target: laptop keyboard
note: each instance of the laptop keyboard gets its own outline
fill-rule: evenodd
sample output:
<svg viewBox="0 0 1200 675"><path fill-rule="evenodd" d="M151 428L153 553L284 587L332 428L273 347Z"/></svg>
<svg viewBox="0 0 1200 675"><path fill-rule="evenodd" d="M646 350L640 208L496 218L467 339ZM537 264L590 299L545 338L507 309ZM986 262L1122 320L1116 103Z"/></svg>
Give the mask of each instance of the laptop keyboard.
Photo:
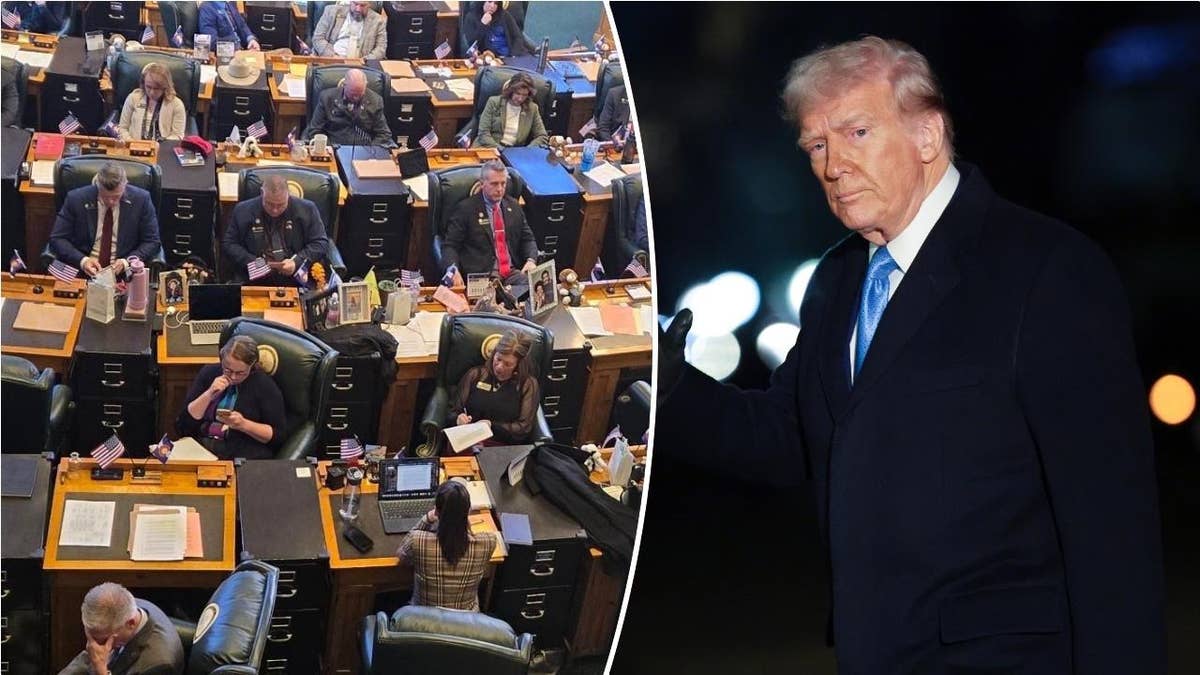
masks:
<svg viewBox="0 0 1200 675"><path fill-rule="evenodd" d="M433 500L387 500L379 502L382 518L390 520L401 520L413 518L419 518L430 510L433 506Z"/></svg>
<svg viewBox="0 0 1200 675"><path fill-rule="evenodd" d="M219 333L229 324L228 320L190 320L191 331L193 334L202 333Z"/></svg>

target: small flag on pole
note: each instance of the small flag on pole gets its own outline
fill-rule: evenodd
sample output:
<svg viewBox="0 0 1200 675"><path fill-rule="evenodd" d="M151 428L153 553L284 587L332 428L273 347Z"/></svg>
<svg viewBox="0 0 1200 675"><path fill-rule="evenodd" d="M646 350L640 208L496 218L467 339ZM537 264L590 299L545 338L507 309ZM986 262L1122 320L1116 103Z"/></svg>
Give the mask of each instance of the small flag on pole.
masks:
<svg viewBox="0 0 1200 675"><path fill-rule="evenodd" d="M421 147L428 152L437 147L439 140L436 130L431 128L427 134L420 138L418 142Z"/></svg>
<svg viewBox="0 0 1200 675"><path fill-rule="evenodd" d="M181 25L178 25L171 39L173 46L177 48L183 48L185 38Z"/></svg>
<svg viewBox="0 0 1200 675"><path fill-rule="evenodd" d="M309 45L302 40L299 36L296 36L298 51L300 55L311 55L312 51Z"/></svg>
<svg viewBox="0 0 1200 675"><path fill-rule="evenodd" d="M580 128L578 132L581 137L585 137L595 132L598 128L598 126L595 117L592 117L584 126Z"/></svg>
<svg viewBox="0 0 1200 675"><path fill-rule="evenodd" d="M469 149L471 145L472 141L470 134L464 133L457 139L459 147L463 149Z"/></svg>
<svg viewBox="0 0 1200 675"><path fill-rule="evenodd" d="M228 137L229 142L236 144L241 144L241 136L239 128L237 125L234 125Z"/></svg>
<svg viewBox="0 0 1200 675"><path fill-rule="evenodd" d="M648 272L637 256L634 256L630 263L626 267L622 275L623 276L631 276L635 278L644 278L649 276Z"/></svg>
<svg viewBox="0 0 1200 675"><path fill-rule="evenodd" d="M124 455L125 451L125 447L115 433L111 437L91 451L91 455L102 469L106 469L117 459Z"/></svg>
<svg viewBox="0 0 1200 675"><path fill-rule="evenodd" d="M619 425L617 425L607 434L600 446L602 448L607 447L610 441L614 441L623 436Z"/></svg>
<svg viewBox="0 0 1200 675"><path fill-rule="evenodd" d="M288 134L285 139L285 145L290 152L293 150L296 142L296 132L298 128L294 127Z"/></svg>
<svg viewBox="0 0 1200 675"><path fill-rule="evenodd" d="M467 50L465 54L465 58L470 59L474 59L478 54L478 41L474 41Z"/></svg>
<svg viewBox="0 0 1200 675"><path fill-rule="evenodd" d="M449 265L440 281L440 285L448 287L453 287L454 283L454 276L457 271L457 267L454 265Z"/></svg>
<svg viewBox="0 0 1200 675"><path fill-rule="evenodd" d="M603 281L605 278L606 271L600 259L598 258L590 273L590 280L593 282Z"/></svg>
<svg viewBox="0 0 1200 675"><path fill-rule="evenodd" d="M264 258L258 257L248 263L247 268L248 275L250 280L256 280L266 276L270 273L271 269L269 265Z"/></svg>
<svg viewBox="0 0 1200 675"><path fill-rule="evenodd" d="M451 45L445 40L435 48L435 59L445 59L451 52Z"/></svg>
<svg viewBox="0 0 1200 675"><path fill-rule="evenodd" d="M340 443L340 459L345 460L355 459L363 455L363 448L357 437L357 436L342 439Z"/></svg>
<svg viewBox="0 0 1200 675"><path fill-rule="evenodd" d="M64 282L70 282L75 280L78 276L78 269L58 260L54 260L49 264L48 269L49 273L57 279Z"/></svg>
<svg viewBox="0 0 1200 675"><path fill-rule="evenodd" d="M147 24L144 28L141 38L141 42L144 44L152 43L150 42L156 39L156 34L151 25Z"/></svg>
<svg viewBox="0 0 1200 675"><path fill-rule="evenodd" d="M151 446L150 454L164 464L168 462L169 457L173 448L173 444L168 435L164 434L158 444Z"/></svg>
<svg viewBox="0 0 1200 675"><path fill-rule="evenodd" d="M306 261L297 266L296 270L293 275L293 278L299 283L303 285L307 284L309 280L309 263Z"/></svg>
<svg viewBox="0 0 1200 675"><path fill-rule="evenodd" d="M400 276L401 285L405 287L419 287L420 283L423 282L423 277L419 271L405 270L401 269Z"/></svg>
<svg viewBox="0 0 1200 675"><path fill-rule="evenodd" d="M248 126L246 130L247 136L251 136L260 139L264 138L269 134L264 120L260 119L259 121Z"/></svg>
<svg viewBox="0 0 1200 675"><path fill-rule="evenodd" d="M103 134L115 138L119 138L118 121L118 112L114 110L97 131L99 134Z"/></svg>
<svg viewBox="0 0 1200 675"><path fill-rule="evenodd" d="M11 29L16 29L20 26L22 19L20 15L16 12L6 8L2 9L2 20L4 27Z"/></svg>
<svg viewBox="0 0 1200 675"><path fill-rule="evenodd" d="M10 278L15 278L16 273L27 269L26 265L19 253L15 248L13 251L14 255L9 264L9 270Z"/></svg>
<svg viewBox="0 0 1200 675"><path fill-rule="evenodd" d="M68 112L67 116L59 123L58 127L60 134L71 134L81 129L82 125L76 116L71 112Z"/></svg>

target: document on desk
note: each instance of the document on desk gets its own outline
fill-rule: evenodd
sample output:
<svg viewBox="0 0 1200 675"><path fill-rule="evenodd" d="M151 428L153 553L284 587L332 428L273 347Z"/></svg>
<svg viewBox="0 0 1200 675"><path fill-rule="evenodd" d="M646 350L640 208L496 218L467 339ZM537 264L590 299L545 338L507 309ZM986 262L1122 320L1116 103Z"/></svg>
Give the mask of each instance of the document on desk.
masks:
<svg viewBox="0 0 1200 675"><path fill-rule="evenodd" d="M283 78L283 88L289 97L302 98L306 97L305 79L299 77L295 77L289 74Z"/></svg>
<svg viewBox="0 0 1200 675"><path fill-rule="evenodd" d="M480 421L467 424L444 428L443 430L448 440L456 453L461 452L493 436L491 425L484 421Z"/></svg>
<svg viewBox="0 0 1200 675"><path fill-rule="evenodd" d="M205 85L216 78L218 73L216 67L211 65L200 65L200 80L201 86Z"/></svg>
<svg viewBox="0 0 1200 675"><path fill-rule="evenodd" d="M429 190L428 177L424 174L420 175L403 180L404 184L408 187L414 198L420 201L429 201Z"/></svg>
<svg viewBox="0 0 1200 675"><path fill-rule="evenodd" d="M441 312L437 312L419 311L410 321L410 325L415 324L423 339L427 342L439 342L442 322L446 314Z"/></svg>
<svg viewBox="0 0 1200 675"><path fill-rule="evenodd" d="M500 527L506 541L513 544L519 544L532 545L533 542L529 520L527 514L505 513L500 513Z"/></svg>
<svg viewBox="0 0 1200 675"><path fill-rule="evenodd" d="M3 44L0 44L0 56L10 58L14 58L19 50L19 48L16 44L7 43Z"/></svg>
<svg viewBox="0 0 1200 675"><path fill-rule="evenodd" d="M414 357L436 355L438 351L438 341L426 341L418 328L410 321L407 325L387 324L385 330L393 336L397 341L396 355L402 357Z"/></svg>
<svg viewBox="0 0 1200 675"><path fill-rule="evenodd" d="M598 307L604 328L613 334L634 335L640 335L641 331L637 325L634 310L630 306L622 304L605 304Z"/></svg>
<svg viewBox="0 0 1200 675"><path fill-rule="evenodd" d="M165 509L138 512L136 519L136 530L130 558L135 561L175 561L184 559L187 541L187 514L177 508L173 510Z"/></svg>
<svg viewBox="0 0 1200 675"><path fill-rule="evenodd" d="M239 172L228 172L218 171L217 175L219 187L219 195L221 199L237 199L238 191Z"/></svg>
<svg viewBox="0 0 1200 675"><path fill-rule="evenodd" d="M637 308L638 314L637 316L640 332L651 336L657 325L656 318L651 305L642 305Z"/></svg>
<svg viewBox="0 0 1200 675"><path fill-rule="evenodd" d="M446 88L461 99L471 101L474 97L474 85L472 80L464 78L454 78L445 81Z"/></svg>
<svg viewBox="0 0 1200 675"><path fill-rule="evenodd" d="M64 504L63 520L60 535L59 546L84 546L107 547L110 543L116 502L85 501L67 499Z"/></svg>
<svg viewBox="0 0 1200 675"><path fill-rule="evenodd" d="M628 296L634 300L646 300L651 299L652 293L648 287L644 284L630 284L625 286L625 290Z"/></svg>
<svg viewBox="0 0 1200 675"><path fill-rule="evenodd" d="M161 513L183 513L187 519L186 524L186 540L184 558L203 558L203 545L201 523L199 512L194 508L182 506L166 506L146 504L135 504L130 513L130 531L126 550L132 552L138 525L139 517L146 514Z"/></svg>
<svg viewBox="0 0 1200 675"><path fill-rule="evenodd" d="M592 180L602 185L608 186L613 181L624 177L626 174L618 168L607 162L602 162L590 170L585 172L585 175Z"/></svg>
<svg viewBox="0 0 1200 675"><path fill-rule="evenodd" d="M19 50L13 58L18 61L24 63L27 67L41 69L47 67L54 55L52 52L39 52Z"/></svg>
<svg viewBox="0 0 1200 675"><path fill-rule="evenodd" d="M485 510L493 508L493 502L486 481L469 480L460 476L449 480L462 483L467 488L470 498L470 510L473 511Z"/></svg>
<svg viewBox="0 0 1200 675"><path fill-rule="evenodd" d="M175 442L167 461L169 463L175 462L176 463L187 461L217 461L218 457L208 450L192 437L186 435Z"/></svg>
<svg viewBox="0 0 1200 675"><path fill-rule="evenodd" d="M34 185L43 186L53 186L54 182L53 171L56 160L36 160L32 163L30 180Z"/></svg>
<svg viewBox="0 0 1200 675"><path fill-rule="evenodd" d="M581 332L586 336L590 337L597 336L610 336L613 334L605 328L601 313L599 307L570 307L569 311Z"/></svg>

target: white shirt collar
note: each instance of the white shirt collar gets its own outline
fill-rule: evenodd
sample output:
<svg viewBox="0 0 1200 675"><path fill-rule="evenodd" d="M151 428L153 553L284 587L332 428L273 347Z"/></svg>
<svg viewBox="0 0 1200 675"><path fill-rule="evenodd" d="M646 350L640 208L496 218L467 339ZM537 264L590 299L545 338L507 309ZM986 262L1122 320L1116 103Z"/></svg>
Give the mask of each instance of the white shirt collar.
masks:
<svg viewBox="0 0 1200 675"><path fill-rule="evenodd" d="M913 220L903 229L899 235L887 244L888 250L902 274L906 272L913 262L925 240L944 211L955 192L962 176L954 165L950 164L940 181L922 203ZM868 261L879 247L872 242L869 247Z"/></svg>

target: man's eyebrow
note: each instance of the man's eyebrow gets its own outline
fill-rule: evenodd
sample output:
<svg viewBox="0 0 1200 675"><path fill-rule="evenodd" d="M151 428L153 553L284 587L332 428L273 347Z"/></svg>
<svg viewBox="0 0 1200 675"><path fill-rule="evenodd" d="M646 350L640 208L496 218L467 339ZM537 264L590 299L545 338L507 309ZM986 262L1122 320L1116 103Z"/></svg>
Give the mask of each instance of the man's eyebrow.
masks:
<svg viewBox="0 0 1200 675"><path fill-rule="evenodd" d="M859 113L831 125L831 130L840 131L862 126L873 126L875 123L875 118L871 115L867 113Z"/></svg>

